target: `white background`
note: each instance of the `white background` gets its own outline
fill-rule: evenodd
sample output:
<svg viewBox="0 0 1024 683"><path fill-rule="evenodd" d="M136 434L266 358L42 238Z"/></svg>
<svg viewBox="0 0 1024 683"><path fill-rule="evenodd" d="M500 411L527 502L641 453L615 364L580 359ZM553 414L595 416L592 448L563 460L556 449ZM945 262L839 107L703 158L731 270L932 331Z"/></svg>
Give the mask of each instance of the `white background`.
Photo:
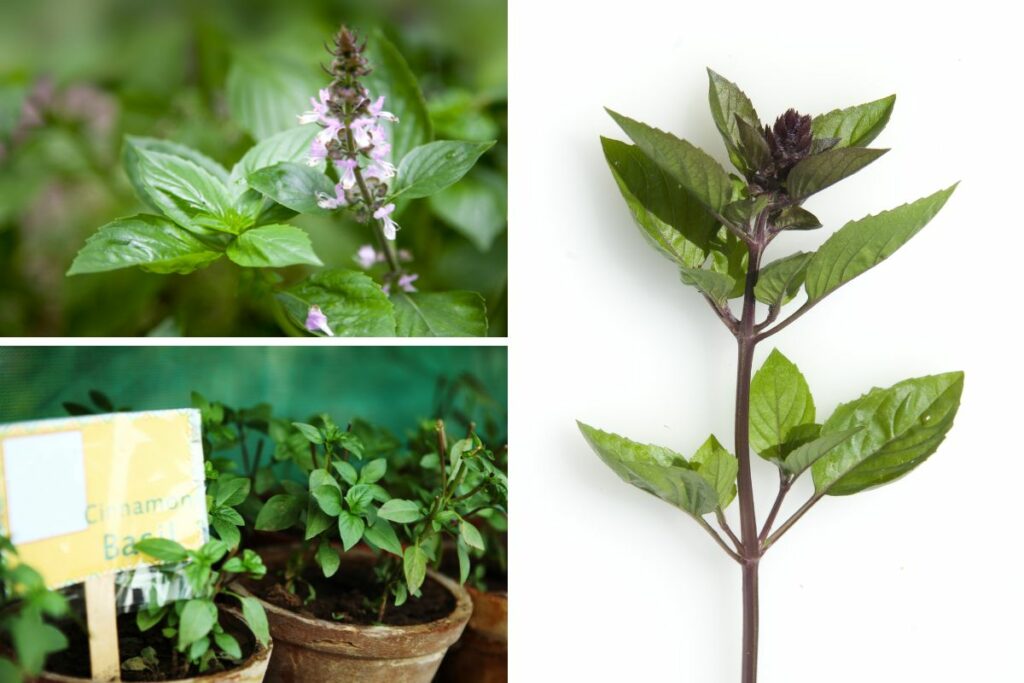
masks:
<svg viewBox="0 0 1024 683"><path fill-rule="evenodd" d="M887 386L908 377L959 369L967 371L963 405L948 439L927 464L890 486L846 498L825 498L762 562L761 682L766 683L861 683L865 681L1020 681L1024 601L1021 541L1023 461L1018 433L1024 365L1020 351L1021 158L1019 22L981 1L944 12L938 2L915 11L897 2L630 2L510 2L511 202L510 392L513 443L512 681L739 681L740 571L686 515L623 483L590 452L575 428L575 419L689 454L712 432L731 445L734 342L696 293L680 284L672 266L640 238L603 160L597 136L624 137L602 110L603 105L688 138L728 164L707 106L706 65L741 85L766 121L792 106L812 115L898 93L893 119L874 145L894 150L853 178L808 202L827 228L777 239L768 258L814 248L842 223L964 181L934 222L886 262L849 284L759 350L758 365L774 344L798 364L810 382L821 416L874 385ZM771 465L753 463L761 520L774 497L777 478ZM784 515L809 496L809 481L796 488Z"/></svg>

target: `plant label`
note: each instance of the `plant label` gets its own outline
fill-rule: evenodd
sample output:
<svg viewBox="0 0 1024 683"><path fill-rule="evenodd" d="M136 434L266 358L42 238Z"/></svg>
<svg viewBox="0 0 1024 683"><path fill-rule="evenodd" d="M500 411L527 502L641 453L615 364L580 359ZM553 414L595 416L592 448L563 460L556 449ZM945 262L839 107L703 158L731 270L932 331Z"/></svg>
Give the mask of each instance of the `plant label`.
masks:
<svg viewBox="0 0 1024 683"><path fill-rule="evenodd" d="M0 522L18 548L21 560L39 569L50 588L76 583L90 577L156 563L134 550L134 542L147 537L168 537L191 549L199 548L208 537L200 417L198 410L185 409L66 418L0 426Z"/></svg>

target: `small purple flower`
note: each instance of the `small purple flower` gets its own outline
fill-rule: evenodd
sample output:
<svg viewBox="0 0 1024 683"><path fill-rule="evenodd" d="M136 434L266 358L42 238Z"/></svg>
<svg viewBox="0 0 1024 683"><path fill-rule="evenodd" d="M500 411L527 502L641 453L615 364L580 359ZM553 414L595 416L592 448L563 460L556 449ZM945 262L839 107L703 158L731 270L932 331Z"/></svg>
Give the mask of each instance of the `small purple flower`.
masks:
<svg viewBox="0 0 1024 683"><path fill-rule="evenodd" d="M350 128L355 145L361 149L365 149L373 145L372 128L375 124L374 120L366 117L357 119L351 123Z"/></svg>
<svg viewBox="0 0 1024 683"><path fill-rule="evenodd" d="M357 160L347 158L336 162L336 167L342 172L341 177L341 184L344 189L352 189L356 184L355 170L357 167Z"/></svg>
<svg viewBox="0 0 1024 683"><path fill-rule="evenodd" d="M416 288L412 283L418 279L419 275L417 274L404 274L399 277L398 285L404 292L417 292Z"/></svg>
<svg viewBox="0 0 1024 683"><path fill-rule="evenodd" d="M347 201L345 189L340 181L335 187L335 197L331 197L325 193L319 192L316 194L318 207L325 209L335 209L347 205Z"/></svg>
<svg viewBox="0 0 1024 683"><path fill-rule="evenodd" d="M305 328L311 332L320 332L331 337L335 336L328 323L327 317L317 305L313 305L309 308L305 324Z"/></svg>
<svg viewBox="0 0 1024 683"><path fill-rule="evenodd" d="M373 246L369 245L364 245L359 248L355 257L356 262L364 269L368 269L383 259L383 255L377 253Z"/></svg>
<svg viewBox="0 0 1024 683"><path fill-rule="evenodd" d="M317 137L312 141L309 156L307 163L310 166L316 166L327 157L327 149L324 142L318 137Z"/></svg>
<svg viewBox="0 0 1024 683"><path fill-rule="evenodd" d="M386 239L394 241L397 235L398 225L391 217L391 215L395 209L395 205L392 202L379 208L373 213L373 217L381 221L383 233Z"/></svg>
<svg viewBox="0 0 1024 683"><path fill-rule="evenodd" d="M374 103L370 104L368 108L371 115L377 118L393 122L398 122L398 118L393 114L391 112L383 111L385 96L380 96Z"/></svg>
<svg viewBox="0 0 1024 683"><path fill-rule="evenodd" d="M330 99L330 92L328 88L323 88L319 90L319 103L315 98L310 98L313 109L303 113L298 116L299 122L303 125L325 120L328 109L328 103Z"/></svg>
<svg viewBox="0 0 1024 683"><path fill-rule="evenodd" d="M336 138L341 130L344 128L344 124L336 118L332 117L327 117L322 121L324 125L323 129L315 136L325 145Z"/></svg>

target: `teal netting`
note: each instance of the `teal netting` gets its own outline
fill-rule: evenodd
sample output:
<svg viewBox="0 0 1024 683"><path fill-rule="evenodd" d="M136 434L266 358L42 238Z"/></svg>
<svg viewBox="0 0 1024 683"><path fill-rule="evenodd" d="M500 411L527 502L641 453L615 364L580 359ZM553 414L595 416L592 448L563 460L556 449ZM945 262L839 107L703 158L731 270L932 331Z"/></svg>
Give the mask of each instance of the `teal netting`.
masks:
<svg viewBox="0 0 1024 683"><path fill-rule="evenodd" d="M135 410L189 407L191 390L228 405L242 407L264 402L272 403L275 414L300 419L325 411L340 422L360 417L402 433L419 419L437 417L439 397L438 380L452 382L462 378L456 393L472 395L456 397L455 403L473 419L499 418L502 429L507 408L507 353L504 347L0 347L0 422L64 416L63 401L87 402L89 389L98 389L109 395L118 406L129 406Z"/></svg>

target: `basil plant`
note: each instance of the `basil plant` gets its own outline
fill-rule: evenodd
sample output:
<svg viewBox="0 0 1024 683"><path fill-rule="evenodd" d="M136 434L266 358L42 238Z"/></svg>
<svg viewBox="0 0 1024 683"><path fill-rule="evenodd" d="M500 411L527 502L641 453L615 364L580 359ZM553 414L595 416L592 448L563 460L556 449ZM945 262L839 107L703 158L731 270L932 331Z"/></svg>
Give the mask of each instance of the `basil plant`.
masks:
<svg viewBox="0 0 1024 683"><path fill-rule="evenodd" d="M296 113L296 127L262 138L229 169L193 149L168 140L128 136L123 147L123 167L146 212L110 221L90 237L71 265L69 276L133 267L160 274L188 274L224 258L253 275L244 279L256 300L264 300L284 333L334 336L484 336L488 331L484 297L469 291L420 292L417 273L410 270L413 254L399 247L401 213L409 202L434 196L460 180L495 142L434 140L428 111L417 81L399 51L379 33L373 37L378 63L371 65L356 34L342 26L329 51L328 80L311 101L311 110ZM286 222L298 215L340 213L365 226L369 241L352 256L353 268L320 268L294 283L275 270L293 266L323 267L306 230ZM247 117L259 120L261 106L268 117L275 104L228 85L234 107Z"/></svg>
<svg viewBox="0 0 1024 683"><path fill-rule="evenodd" d="M792 361L775 348L755 373L753 364L756 347L803 316L831 293L891 256L940 212L956 185L907 204L844 224L814 252L798 252L771 261L765 257L770 246L788 231L819 229L822 222L803 205L820 192L869 165L888 150L867 147L889 122L895 95L813 117L789 109L770 125L762 124L749 98L733 83L710 70L709 108L737 173L729 173L707 153L676 136L609 110L632 144L610 139L601 139L608 166L643 237L678 267L682 283L695 291L737 340L738 352L733 453L712 434L689 458L668 448L642 444L580 423L584 437L600 458L624 480L668 502L692 517L742 569L743 617L741 681L756 682L758 635L758 567L763 556L813 507L824 498L851 495L892 482L924 462L936 450L952 426L963 390L963 372L950 372L908 379L884 388L874 388L835 409L831 416L819 415L806 378ZM752 452L778 470L778 494L759 527L751 478ZM813 494L787 519L776 525L782 505L795 482L806 474L813 482ZM738 499L738 533L725 515L732 500ZM799 298L801 303L783 317L784 310Z"/></svg>

